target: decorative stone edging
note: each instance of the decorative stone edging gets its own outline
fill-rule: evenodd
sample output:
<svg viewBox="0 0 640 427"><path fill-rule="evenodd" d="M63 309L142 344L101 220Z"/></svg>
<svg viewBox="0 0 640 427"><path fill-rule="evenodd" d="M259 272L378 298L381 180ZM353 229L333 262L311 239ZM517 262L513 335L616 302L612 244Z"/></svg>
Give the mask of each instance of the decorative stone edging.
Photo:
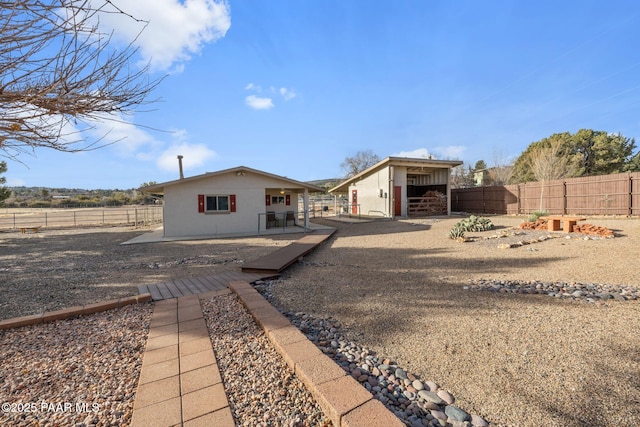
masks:
<svg viewBox="0 0 640 427"><path fill-rule="evenodd" d="M592 303L611 300L620 301L632 301L640 299L640 289L632 286L601 284L569 282L553 282L531 281L478 279L470 281L470 285L464 287L465 290L482 290L503 293L536 294L545 295L557 298L568 298L578 301L584 301Z"/></svg>
<svg viewBox="0 0 640 427"><path fill-rule="evenodd" d="M249 284L244 282L230 282L229 288L236 293L243 304L262 328L274 347L283 357L288 365L303 382L335 427L401 427L405 424L361 386L358 382L335 364L329 357L325 355L294 326L286 318Z"/></svg>
<svg viewBox="0 0 640 427"><path fill-rule="evenodd" d="M287 312L283 315L335 365L352 378L376 400L381 403L405 425L415 427L436 427L448 425L478 427L485 427L490 424L478 415L468 413L454 404L455 398L447 391L432 381L423 381L391 360L379 357L371 350L345 338L341 332L342 324L334 318L320 318L309 314ZM273 281L257 281L256 286L268 299L271 295L270 290Z"/></svg>
<svg viewBox="0 0 640 427"><path fill-rule="evenodd" d="M148 293L139 295L102 302L52 311L43 313L4 320L0 321L0 330L9 329L25 326L51 322L58 320L96 313L133 304L142 303L151 301L151 294Z"/></svg>

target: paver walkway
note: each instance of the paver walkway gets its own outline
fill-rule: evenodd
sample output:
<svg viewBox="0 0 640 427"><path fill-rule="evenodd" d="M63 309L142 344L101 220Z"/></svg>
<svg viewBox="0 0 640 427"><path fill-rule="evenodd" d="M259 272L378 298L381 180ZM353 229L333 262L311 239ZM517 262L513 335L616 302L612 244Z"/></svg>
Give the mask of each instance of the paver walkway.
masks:
<svg viewBox="0 0 640 427"><path fill-rule="evenodd" d="M356 381L348 375L316 347L249 284L254 281L276 275L330 237L335 230L321 230L242 267L250 272L227 272L211 276L178 280L156 285L139 286L140 293L150 293L156 301L145 351L133 411L132 426L203 426L232 427L234 423L200 304L200 300L230 293L229 284L292 369L301 378L335 426L365 427L380 426L404 426L399 420Z"/></svg>
<svg viewBox="0 0 640 427"><path fill-rule="evenodd" d="M260 280L276 277L285 269L326 240L334 233L336 229L321 229L313 232L290 244L254 261L248 262L242 267L242 271L229 271L202 277L174 280L158 284L138 286L139 294L150 293L153 300L157 301L213 291L219 291L227 288L229 282L237 281L250 283Z"/></svg>
<svg viewBox="0 0 640 427"><path fill-rule="evenodd" d="M196 294L227 289L229 281L246 281L250 283L259 280L274 277L274 274L267 274L245 273L237 271L230 271L202 277L180 279L152 285L141 285L137 287L140 294L150 293L154 301L176 298Z"/></svg>
<svg viewBox="0 0 640 427"><path fill-rule="evenodd" d="M335 229L324 229L317 230L286 246L273 252L270 254L257 260L244 264L242 268L243 272L251 273L278 274L326 240L335 232Z"/></svg>
<svg viewBox="0 0 640 427"><path fill-rule="evenodd" d="M201 308L199 299L230 293L228 289L158 301L155 305L135 399L131 425L135 427L192 426L206 426L233 427L234 423Z"/></svg>
<svg viewBox="0 0 640 427"><path fill-rule="evenodd" d="M210 426L221 427L231 427L235 425L200 304L201 300L234 292L264 331L276 350L280 353L290 368L304 383L335 427L404 427L403 423L369 392L324 354L247 282L230 282L231 290L227 289L159 301L155 305L135 399L131 426L136 427Z"/></svg>

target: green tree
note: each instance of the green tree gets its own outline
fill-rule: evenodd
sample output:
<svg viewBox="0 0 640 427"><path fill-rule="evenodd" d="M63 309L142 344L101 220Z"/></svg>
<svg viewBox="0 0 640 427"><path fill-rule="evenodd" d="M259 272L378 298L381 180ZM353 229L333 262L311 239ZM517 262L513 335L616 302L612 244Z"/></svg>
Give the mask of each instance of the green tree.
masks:
<svg viewBox="0 0 640 427"><path fill-rule="evenodd" d="M572 136L574 146L573 150L579 160L580 165L579 176L586 176L603 175L624 172L627 165L631 162L635 147L635 143L634 139L627 138L619 134L612 134L602 131L595 131L586 129L582 129Z"/></svg>
<svg viewBox="0 0 640 427"><path fill-rule="evenodd" d="M476 172L482 170L484 170L488 168L486 162L483 160L478 160L475 164L473 169L475 173Z"/></svg>
<svg viewBox="0 0 640 427"><path fill-rule="evenodd" d="M515 162L511 182L516 183L533 181L537 179L536 174L532 169L532 157L536 156L538 164L543 156L540 150L542 146L549 150L552 145L556 165L553 169L553 162L545 165L547 169L546 179L559 179L547 177L555 175L560 177L575 176L588 176L618 173L632 170L636 170L639 160L634 157L635 141L622 135L585 129L581 129L574 134L567 132L554 134L547 138L531 143ZM562 174L563 168L567 170ZM546 160L550 160L547 155Z"/></svg>
<svg viewBox="0 0 640 427"><path fill-rule="evenodd" d="M6 182L6 177L2 176L0 176L0 189L0 205L5 200L11 196L11 190L5 186L4 185ZM5 174L7 171L7 165L5 161L1 161L3 162L0 162L0 175Z"/></svg>
<svg viewBox="0 0 640 427"><path fill-rule="evenodd" d="M630 161L626 166L625 168L625 172L640 172L640 150Z"/></svg>

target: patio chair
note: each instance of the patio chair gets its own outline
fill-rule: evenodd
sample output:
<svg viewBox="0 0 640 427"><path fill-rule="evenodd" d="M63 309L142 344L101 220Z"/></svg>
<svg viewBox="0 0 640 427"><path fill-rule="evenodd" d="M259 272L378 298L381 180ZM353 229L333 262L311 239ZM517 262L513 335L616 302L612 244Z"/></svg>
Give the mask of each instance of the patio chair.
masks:
<svg viewBox="0 0 640 427"><path fill-rule="evenodd" d="M288 225L290 221L293 222L293 225L297 225L295 223L295 219L294 212L292 211L287 211L286 214L285 224Z"/></svg>
<svg viewBox="0 0 640 427"><path fill-rule="evenodd" d="M267 211L266 216L266 229L271 228L272 224L274 226L277 226L277 222L276 215L274 211Z"/></svg>

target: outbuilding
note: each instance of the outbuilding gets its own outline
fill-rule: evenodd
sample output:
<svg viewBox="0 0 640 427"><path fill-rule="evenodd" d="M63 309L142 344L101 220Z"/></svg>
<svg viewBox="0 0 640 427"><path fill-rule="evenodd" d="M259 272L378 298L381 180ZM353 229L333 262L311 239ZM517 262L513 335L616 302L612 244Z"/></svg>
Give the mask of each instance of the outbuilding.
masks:
<svg viewBox="0 0 640 427"><path fill-rule="evenodd" d="M461 161L438 160L422 158L387 157L383 160L332 188L329 192L335 194L346 194L350 203L345 208L348 214L394 218L399 217L417 217L433 215L449 215L451 211L451 186L450 181L451 169L462 164Z"/></svg>
<svg viewBox="0 0 640 427"><path fill-rule="evenodd" d="M301 227L301 231L309 227L308 206L309 193L324 192L320 187L243 166L233 168L227 169L140 188L140 191L162 195L164 199L163 219L164 236L173 238L216 237L239 235L256 235L270 228L285 228ZM300 201L304 208L298 210Z"/></svg>

